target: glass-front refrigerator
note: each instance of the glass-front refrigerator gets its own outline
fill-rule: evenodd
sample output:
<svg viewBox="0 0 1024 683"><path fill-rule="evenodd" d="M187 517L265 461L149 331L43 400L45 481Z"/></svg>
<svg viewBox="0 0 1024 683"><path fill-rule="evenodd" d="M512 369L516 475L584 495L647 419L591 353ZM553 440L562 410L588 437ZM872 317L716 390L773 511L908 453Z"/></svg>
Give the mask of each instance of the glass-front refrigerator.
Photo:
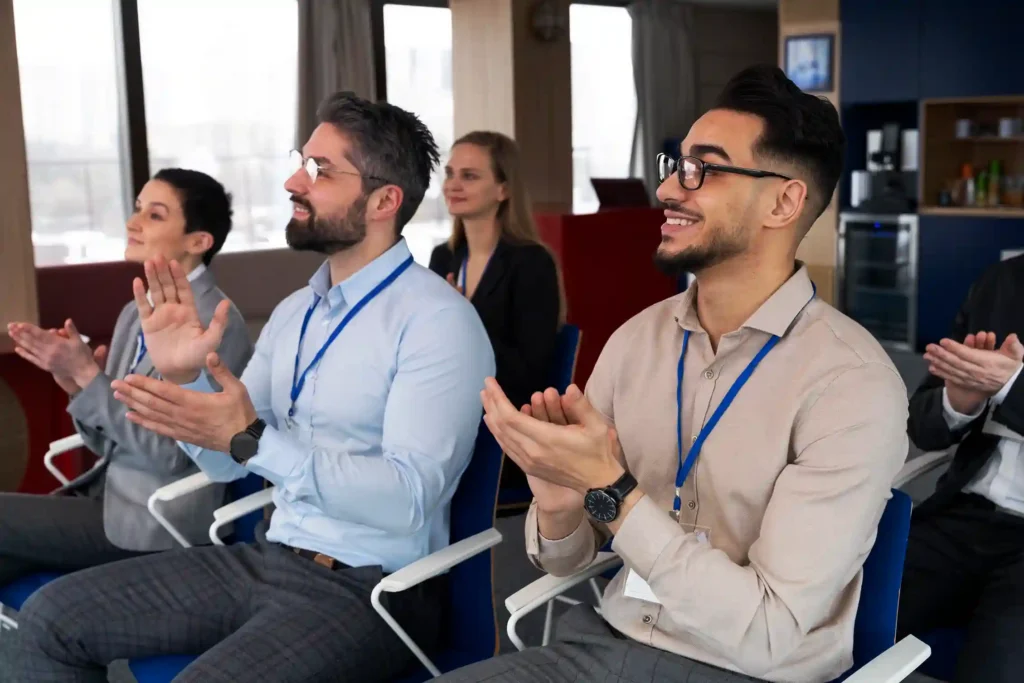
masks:
<svg viewBox="0 0 1024 683"><path fill-rule="evenodd" d="M848 212L840 215L837 249L836 291L838 308L870 331L883 346L916 352L918 218L914 214L880 215Z"/></svg>

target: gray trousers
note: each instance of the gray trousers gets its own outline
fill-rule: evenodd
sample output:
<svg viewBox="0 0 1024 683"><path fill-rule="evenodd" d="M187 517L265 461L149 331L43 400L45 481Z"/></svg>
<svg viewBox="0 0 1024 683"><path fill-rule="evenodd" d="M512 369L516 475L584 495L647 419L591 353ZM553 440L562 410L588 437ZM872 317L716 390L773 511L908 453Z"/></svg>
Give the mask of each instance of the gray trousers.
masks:
<svg viewBox="0 0 1024 683"><path fill-rule="evenodd" d="M338 681L389 681L413 663L412 655L371 608L370 591L383 575L380 566L328 569L277 544L264 542L174 550L85 570L59 579L32 595L19 614L19 628L5 647L8 660L0 665L11 681L101 683L107 680L106 667L111 661L163 654L203 654L174 679L176 683L253 681L293 682ZM429 583L398 596L385 594L383 603L415 640L430 651L440 630L443 596L438 583Z"/></svg>
<svg viewBox="0 0 1024 683"><path fill-rule="evenodd" d="M533 648L478 663L434 680L438 683L729 683L747 683L758 680L698 662L633 641L615 631L587 604L572 607L557 623L554 642L550 646Z"/></svg>
<svg viewBox="0 0 1024 683"><path fill-rule="evenodd" d="M0 493L0 586L29 574L44 571L70 572L136 556L142 554L116 547L108 540L104 531L102 492L101 487L84 495L43 495Z"/></svg>

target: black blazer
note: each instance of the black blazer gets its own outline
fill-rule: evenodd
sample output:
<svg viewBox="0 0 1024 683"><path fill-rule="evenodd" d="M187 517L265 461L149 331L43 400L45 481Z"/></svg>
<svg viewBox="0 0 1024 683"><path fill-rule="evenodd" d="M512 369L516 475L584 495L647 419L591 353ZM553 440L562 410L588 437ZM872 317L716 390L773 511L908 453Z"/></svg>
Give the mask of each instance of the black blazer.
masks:
<svg viewBox="0 0 1024 683"><path fill-rule="evenodd" d="M517 407L529 402L532 393L547 388L551 381L559 320L560 292L555 262L546 248L536 244L517 245L503 240L498 244L471 301L480 316L491 341L496 360L496 378L510 399ZM444 278L451 272L457 280L467 248L461 247L453 254L446 243L435 247L430 260L429 268Z"/></svg>
<svg viewBox="0 0 1024 683"><path fill-rule="evenodd" d="M989 409L960 431L951 432L943 417L942 398L943 380L929 375L910 399L908 427L909 436L918 447L926 451L943 450L959 442L953 462L940 480L935 493L917 508L916 514L928 514L942 508L965 486L973 479L994 452L999 442L999 437L982 433ZM1024 339L1024 256L1019 256L994 265L973 285L954 322L950 338L961 342L968 334L984 330L996 332L999 345L1012 332ZM1018 433L1024 434L1024 381L1017 381L1002 404L992 414L993 420Z"/></svg>

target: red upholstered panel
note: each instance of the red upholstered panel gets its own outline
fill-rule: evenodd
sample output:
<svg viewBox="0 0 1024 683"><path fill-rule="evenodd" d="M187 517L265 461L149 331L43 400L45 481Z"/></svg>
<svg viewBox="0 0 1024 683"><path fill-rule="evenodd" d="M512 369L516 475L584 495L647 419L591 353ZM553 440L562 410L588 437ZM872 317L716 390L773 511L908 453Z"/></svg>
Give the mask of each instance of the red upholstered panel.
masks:
<svg viewBox="0 0 1024 683"><path fill-rule="evenodd" d="M624 209L585 215L540 215L536 217L542 238L557 253L563 270L568 304L568 321L581 328L583 336L576 372L576 383L584 386L607 340L620 325L645 308L676 293L676 281L659 273L652 264L652 257L660 241L660 227L664 220L663 212L655 209Z"/></svg>
<svg viewBox="0 0 1024 683"><path fill-rule="evenodd" d="M121 262L41 268L37 270L37 288L39 300L41 325L46 328L61 327L65 319L70 317L82 333L90 337L93 344L108 343L118 314L132 296L131 280L142 272L140 265ZM13 354L0 354L0 375L13 389L27 418L29 427L29 455L26 473L18 491L40 493L54 489L59 483L43 468L43 457L50 442L74 433L70 417L66 414L67 396L53 381L49 374L42 372ZM61 469L68 474L80 473L90 454L69 454L60 458Z"/></svg>

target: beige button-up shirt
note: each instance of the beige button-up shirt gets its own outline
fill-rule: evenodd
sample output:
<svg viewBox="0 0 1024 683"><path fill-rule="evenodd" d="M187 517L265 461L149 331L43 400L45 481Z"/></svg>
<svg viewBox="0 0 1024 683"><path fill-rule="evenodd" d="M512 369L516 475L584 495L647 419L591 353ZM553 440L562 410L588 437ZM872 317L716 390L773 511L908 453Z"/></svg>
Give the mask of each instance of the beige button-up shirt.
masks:
<svg viewBox="0 0 1024 683"><path fill-rule="evenodd" d="M589 399L617 428L628 467L645 493L622 523L612 545L625 564L603 594L603 616L612 626L636 641L760 679L804 683L830 681L852 666L853 627L860 594L862 565L871 549L892 482L906 459L908 402L905 386L884 350L866 330L813 295L806 269L802 267L737 331L723 336L716 355L696 315L695 288L646 309L618 329L605 346L586 389ZM757 368L708 438L681 491L681 514L677 523L671 516L679 458L676 441L677 370L684 330L691 330L682 391L683 455L736 379L772 335L782 337ZM586 520L566 539L551 541L539 536L535 506L526 519L527 552L537 566L555 575L571 574L587 565L607 539L607 531ZM623 587L630 567L647 582L661 604L625 595Z"/></svg>

